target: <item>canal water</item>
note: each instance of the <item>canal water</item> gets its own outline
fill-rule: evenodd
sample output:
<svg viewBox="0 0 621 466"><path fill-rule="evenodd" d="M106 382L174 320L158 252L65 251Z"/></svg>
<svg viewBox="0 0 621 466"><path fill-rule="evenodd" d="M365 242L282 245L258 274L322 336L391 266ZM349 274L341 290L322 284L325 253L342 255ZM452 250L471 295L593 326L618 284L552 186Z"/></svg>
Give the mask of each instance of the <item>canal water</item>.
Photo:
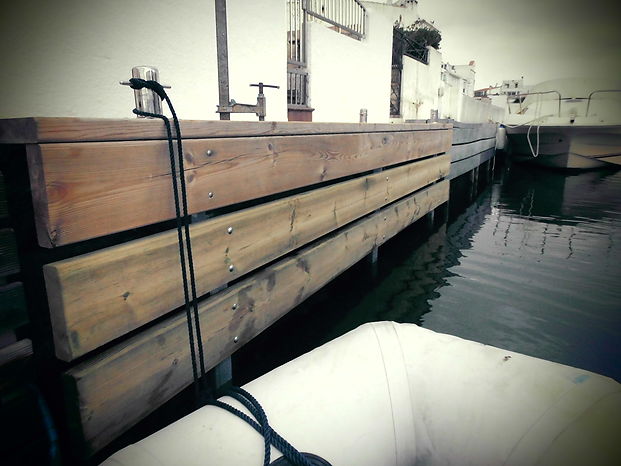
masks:
<svg viewBox="0 0 621 466"><path fill-rule="evenodd" d="M375 267L363 260L263 333L234 356L234 383L242 384L366 322L380 320L415 323L423 327L607 375L621 382L621 172L596 171L574 174L568 174L508 164L495 167L493 180L475 196L470 196L467 179L456 180L452 189L448 223L436 215L435 228L429 229L429 222L421 221L379 249L379 263Z"/></svg>

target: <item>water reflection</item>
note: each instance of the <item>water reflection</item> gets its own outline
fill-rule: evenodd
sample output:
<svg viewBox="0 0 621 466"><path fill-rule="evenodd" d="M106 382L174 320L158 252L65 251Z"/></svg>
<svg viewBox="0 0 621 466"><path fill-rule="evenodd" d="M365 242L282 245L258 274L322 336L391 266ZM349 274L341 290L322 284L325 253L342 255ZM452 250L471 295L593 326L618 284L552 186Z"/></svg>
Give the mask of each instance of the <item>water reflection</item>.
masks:
<svg viewBox="0 0 621 466"><path fill-rule="evenodd" d="M621 380L621 294L618 287L621 276L621 172L612 173L592 172L569 176L553 172L529 170L517 165L501 171L489 194L480 197L475 204L491 204L491 210L467 251L447 234L449 249L458 248L459 264L449 265L452 277L430 304L431 311L423 317L422 326L509 349L607 374Z"/></svg>
<svg viewBox="0 0 621 466"><path fill-rule="evenodd" d="M431 329L605 374L621 380L621 188L621 172L589 172L572 175L513 166L497 167L494 181L475 201L430 235L421 224L405 231L380 249L378 278L372 281L368 263L357 265L266 332L240 352L236 365L249 379L346 332L365 322L381 320L416 323ZM454 206L460 194L451 192Z"/></svg>

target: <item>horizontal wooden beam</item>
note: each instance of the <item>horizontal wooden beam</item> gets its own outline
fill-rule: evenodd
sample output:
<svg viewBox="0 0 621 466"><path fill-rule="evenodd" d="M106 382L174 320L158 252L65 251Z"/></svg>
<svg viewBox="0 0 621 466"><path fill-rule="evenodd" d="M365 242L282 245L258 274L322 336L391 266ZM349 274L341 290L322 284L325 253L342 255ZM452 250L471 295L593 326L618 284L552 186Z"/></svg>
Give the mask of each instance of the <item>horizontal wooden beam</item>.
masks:
<svg viewBox="0 0 621 466"><path fill-rule="evenodd" d="M27 151L39 244L45 247L53 247L171 219L174 215L168 147L165 141L122 142L28 145ZM445 152L450 148L451 130L248 138L187 140L184 149L189 208L192 214L370 170Z"/></svg>
<svg viewBox="0 0 621 466"><path fill-rule="evenodd" d="M442 124L450 124L453 128L453 144L463 144L489 138L495 137L498 127L498 123L491 122L485 123L467 123L456 121L451 119L431 120L420 120L406 120L406 123L423 124L427 123Z"/></svg>
<svg viewBox="0 0 621 466"><path fill-rule="evenodd" d="M10 344L0 349L0 392L5 393L11 388L24 387L26 381L30 379L29 375L32 369L31 364L33 353L32 343L30 339L23 339ZM3 424L6 419L3 418Z"/></svg>
<svg viewBox="0 0 621 466"><path fill-rule="evenodd" d="M28 318L22 282L14 282L6 285L0 285L0 333L9 330L13 330L27 323Z"/></svg>
<svg viewBox="0 0 621 466"><path fill-rule="evenodd" d="M460 124L464 126L455 126L453 133L453 145L469 143L483 139L494 138L496 135L498 124L494 123L482 123L478 124Z"/></svg>
<svg viewBox="0 0 621 466"><path fill-rule="evenodd" d="M201 327L207 367L213 367L335 277L368 254L376 245L380 245L425 214L448 200L449 182L443 181L388 206L321 241L308 247L241 282L207 299L200 304ZM108 350L102 354L69 370L65 375L66 389L78 395L78 406L72 406L72 411L80 419L83 439L91 452L97 451L188 385L192 380L185 316L176 315Z"/></svg>
<svg viewBox="0 0 621 466"><path fill-rule="evenodd" d="M0 284L4 284L6 281L6 277L18 273L20 270L20 266L18 257L16 240L14 230L7 228L5 229L0 229Z"/></svg>
<svg viewBox="0 0 621 466"><path fill-rule="evenodd" d="M20 118L0 120L0 144L16 144L60 142L88 142L166 139L167 135L162 121L158 119L91 119L69 118ZM251 122L191 120L180 121L182 137L187 138L206 138L295 135L353 133L412 131L418 130L449 129L453 126L449 123L436 123L432 124L420 123L390 124L360 123L313 123L291 122Z"/></svg>
<svg viewBox="0 0 621 466"><path fill-rule="evenodd" d="M32 343L30 339L24 339L0 349L0 368L3 369L17 361L25 359L33 355Z"/></svg>
<svg viewBox="0 0 621 466"><path fill-rule="evenodd" d="M444 155L412 163L247 209L191 225L191 230L198 294L202 295L326 234L448 175L450 156ZM173 230L95 252L46 265L44 269L57 356L62 360L70 361L182 305L183 299L176 230Z"/></svg>
<svg viewBox="0 0 621 466"><path fill-rule="evenodd" d="M495 138L490 138L477 141L470 143L452 146L450 150L451 158L451 163L467 158L491 148L495 148L496 142Z"/></svg>
<svg viewBox="0 0 621 466"><path fill-rule="evenodd" d="M451 180L468 172L472 170L493 157L495 153L495 148L491 148L479 153L451 164L450 171L448 179Z"/></svg>

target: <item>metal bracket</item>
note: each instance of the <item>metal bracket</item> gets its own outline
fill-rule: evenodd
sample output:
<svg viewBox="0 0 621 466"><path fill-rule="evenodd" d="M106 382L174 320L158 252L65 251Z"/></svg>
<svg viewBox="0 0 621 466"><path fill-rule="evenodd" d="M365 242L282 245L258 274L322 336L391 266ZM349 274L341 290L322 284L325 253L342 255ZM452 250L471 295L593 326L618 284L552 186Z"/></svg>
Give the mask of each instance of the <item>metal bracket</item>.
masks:
<svg viewBox="0 0 621 466"><path fill-rule="evenodd" d="M264 121L266 114L266 99L263 93L263 88L274 88L278 89L281 87L274 85L265 84L262 82L255 84L250 84L251 87L259 87L259 91L256 105L239 103L232 99L230 100L228 105L218 105L217 113L225 114L236 113L254 113L259 117L259 121Z"/></svg>

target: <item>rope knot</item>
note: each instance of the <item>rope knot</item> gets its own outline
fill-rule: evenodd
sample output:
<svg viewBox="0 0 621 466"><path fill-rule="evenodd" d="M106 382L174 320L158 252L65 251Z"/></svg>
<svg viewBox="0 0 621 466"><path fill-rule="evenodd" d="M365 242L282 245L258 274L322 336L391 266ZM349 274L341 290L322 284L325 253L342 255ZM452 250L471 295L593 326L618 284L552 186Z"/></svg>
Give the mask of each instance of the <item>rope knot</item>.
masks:
<svg viewBox="0 0 621 466"><path fill-rule="evenodd" d="M130 78L129 80L131 88L137 90L145 88L149 89L155 92L162 100L166 100L166 93L162 85L156 81L152 80L146 80L139 78Z"/></svg>

